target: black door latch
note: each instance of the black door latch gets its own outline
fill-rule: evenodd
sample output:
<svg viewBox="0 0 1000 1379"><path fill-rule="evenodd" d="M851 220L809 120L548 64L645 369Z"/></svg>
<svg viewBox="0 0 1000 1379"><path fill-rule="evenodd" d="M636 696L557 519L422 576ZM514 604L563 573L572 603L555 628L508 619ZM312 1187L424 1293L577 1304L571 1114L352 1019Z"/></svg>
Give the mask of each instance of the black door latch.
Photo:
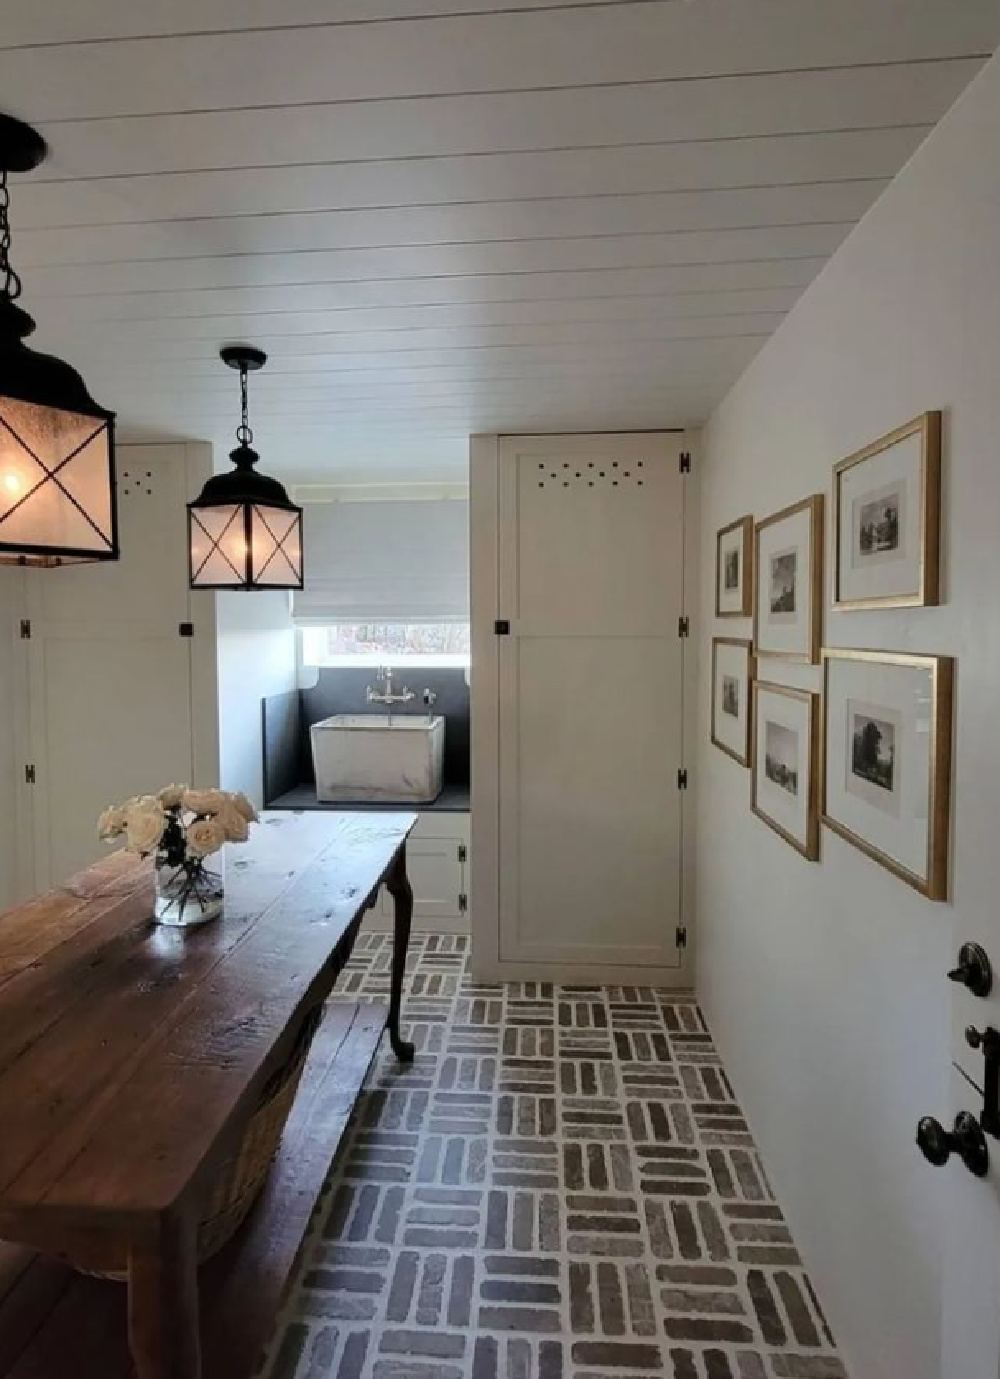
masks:
<svg viewBox="0 0 1000 1379"><path fill-rule="evenodd" d="M971 1025L965 1029L965 1041L971 1049L981 1049L984 1056L984 1108L980 1121L983 1131L1000 1139L1000 1032L988 1025L982 1032Z"/></svg>

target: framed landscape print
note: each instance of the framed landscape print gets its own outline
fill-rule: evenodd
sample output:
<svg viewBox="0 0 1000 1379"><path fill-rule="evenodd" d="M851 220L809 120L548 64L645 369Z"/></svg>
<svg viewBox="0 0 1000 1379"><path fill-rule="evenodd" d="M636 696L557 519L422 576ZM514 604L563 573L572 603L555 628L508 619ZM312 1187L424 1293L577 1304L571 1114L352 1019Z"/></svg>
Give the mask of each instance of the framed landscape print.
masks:
<svg viewBox="0 0 1000 1379"><path fill-rule="evenodd" d="M927 412L842 461L834 468L835 536L834 607L840 609L936 605L939 599L941 412Z"/></svg>
<svg viewBox="0 0 1000 1379"><path fill-rule="evenodd" d="M927 412L844 459L833 470L834 537L833 608L902 608L938 603L939 547L941 540L941 412Z"/></svg>
<svg viewBox="0 0 1000 1379"><path fill-rule="evenodd" d="M751 810L809 860L817 860L819 849L819 695L760 681L754 687L753 718L753 752Z"/></svg>
<svg viewBox="0 0 1000 1379"><path fill-rule="evenodd" d="M953 664L952 658L867 651L824 650L825 720L823 823L932 900L943 900L947 896L950 801Z"/></svg>
<svg viewBox="0 0 1000 1379"><path fill-rule="evenodd" d="M757 657L771 656L814 663L819 659L822 600L823 532L823 494L816 494L757 523L755 532L754 591L754 644Z"/></svg>
<svg viewBox="0 0 1000 1379"><path fill-rule="evenodd" d="M750 617L752 612L752 557L753 517L747 515L719 530L717 535L716 598L716 616L721 617Z"/></svg>
<svg viewBox="0 0 1000 1379"><path fill-rule="evenodd" d="M745 767L750 765L751 731L751 714L750 693L753 671L752 643L748 640L729 638L714 638L712 646L712 686L711 739L714 744Z"/></svg>

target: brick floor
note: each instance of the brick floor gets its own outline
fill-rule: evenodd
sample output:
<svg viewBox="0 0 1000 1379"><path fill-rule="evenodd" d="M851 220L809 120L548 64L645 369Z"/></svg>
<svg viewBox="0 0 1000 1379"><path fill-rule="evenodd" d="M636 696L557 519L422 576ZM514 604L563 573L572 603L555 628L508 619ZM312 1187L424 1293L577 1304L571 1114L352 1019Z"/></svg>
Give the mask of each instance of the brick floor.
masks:
<svg viewBox="0 0 1000 1379"><path fill-rule="evenodd" d="M386 1044L376 1059L304 1250L301 1266L265 1365L266 1379L629 1379L648 1375L690 1379L847 1379L835 1345L695 999L638 987L563 987L540 983L476 985L468 975L468 939L422 934L413 941L404 1014L419 1053L412 1067L398 1066ZM386 1000L391 940L381 934L361 937L337 992L352 999Z"/></svg>

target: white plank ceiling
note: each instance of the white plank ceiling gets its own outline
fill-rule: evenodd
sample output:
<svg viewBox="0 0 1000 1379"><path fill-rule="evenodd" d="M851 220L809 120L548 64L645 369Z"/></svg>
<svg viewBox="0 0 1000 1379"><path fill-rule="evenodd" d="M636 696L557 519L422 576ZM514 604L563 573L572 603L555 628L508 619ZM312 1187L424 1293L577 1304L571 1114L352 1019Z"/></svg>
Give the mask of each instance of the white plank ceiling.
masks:
<svg viewBox="0 0 1000 1379"><path fill-rule="evenodd" d="M49 162L13 187L14 252L40 345L74 361L99 399L119 412L123 437L202 437L229 449L238 399L236 380L216 359L221 344L245 338L269 351L270 365L252 384L252 417L266 467L303 481L384 482L461 477L469 432L656 428L700 423L1000 40L998 0L736 0L302 0L45 0L0 0L0 106L40 126L52 148Z"/></svg>

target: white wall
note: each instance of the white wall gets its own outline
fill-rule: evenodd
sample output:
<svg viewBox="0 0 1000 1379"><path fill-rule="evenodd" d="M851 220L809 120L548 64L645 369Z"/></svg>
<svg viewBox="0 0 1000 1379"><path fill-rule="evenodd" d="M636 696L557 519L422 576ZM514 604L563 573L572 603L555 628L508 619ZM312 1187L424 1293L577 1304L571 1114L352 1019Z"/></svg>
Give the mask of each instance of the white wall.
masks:
<svg viewBox="0 0 1000 1379"><path fill-rule="evenodd" d="M928 1168L913 1147L914 1125L922 1113L946 1114L949 1102L949 1009L953 922L971 938L994 918L1000 887L1000 616L1000 158L1000 62L995 58L867 216L711 418L704 437L698 866L699 984L704 1007L798 1239L856 1373L866 1379L977 1379L997 1368L940 1359L942 1244L948 1234L945 1193L980 1191L975 1201L992 1212L994 1196L953 1164L945 1171ZM709 744L709 643L712 632L738 634L739 624L713 619L715 530L746 511L760 517L814 491L830 492L833 462L927 408L943 408L945 417L944 606L938 609L826 614L826 644L949 653L959 658L953 907L928 902L826 830L820 865L806 862L749 813L749 774ZM763 661L760 674L819 690L818 667L787 672Z"/></svg>
<svg viewBox="0 0 1000 1379"><path fill-rule="evenodd" d="M216 597L220 785L226 789L243 791L259 806L263 804L261 698L296 688L295 632L292 626L287 592L268 592L221 592Z"/></svg>

